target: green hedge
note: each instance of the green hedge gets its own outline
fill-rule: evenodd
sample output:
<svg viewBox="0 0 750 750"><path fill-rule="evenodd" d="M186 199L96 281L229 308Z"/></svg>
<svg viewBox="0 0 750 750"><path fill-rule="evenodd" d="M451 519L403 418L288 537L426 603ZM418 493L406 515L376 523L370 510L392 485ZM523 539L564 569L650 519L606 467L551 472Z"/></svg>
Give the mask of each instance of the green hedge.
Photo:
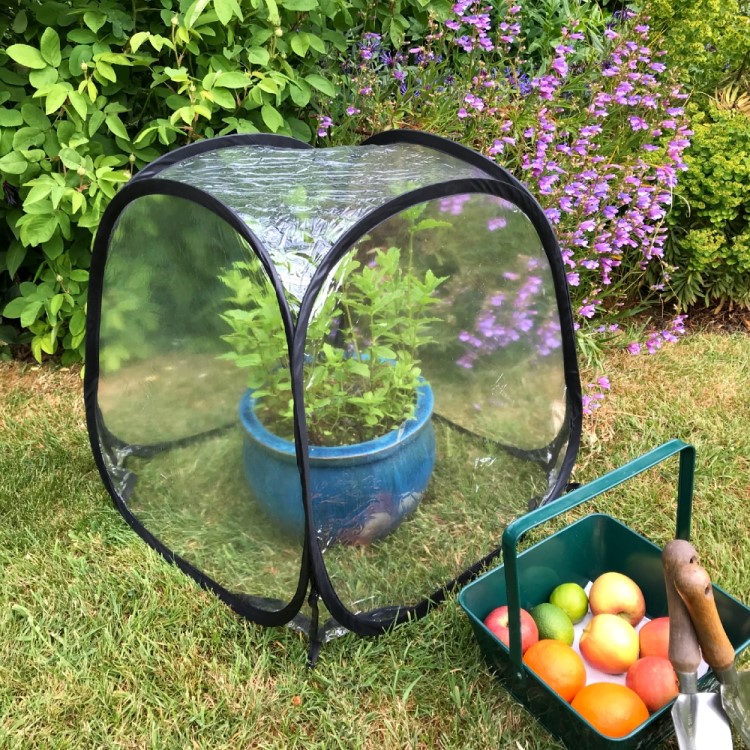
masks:
<svg viewBox="0 0 750 750"><path fill-rule="evenodd" d="M227 133L268 131L312 139L310 122L318 97L334 97L337 92L325 63L333 50L345 50L353 36L371 28L395 44L425 34L431 14L449 12L449 1L408 0L372 3L367 0L212 0L141 2L70 0L66 2L21 2L18 12L0 9L0 170L5 196L0 202L0 354L4 343L29 343L36 359L60 353L65 364L82 360L87 283L92 239L107 203L132 173L164 152L194 140Z"/></svg>
<svg viewBox="0 0 750 750"><path fill-rule="evenodd" d="M667 259L676 266L671 282L675 295L684 309L698 303L706 304L731 302L750 307L750 117L735 109L723 110L712 104L705 112L692 107L692 144L685 157L688 170L680 176L677 199L669 216L670 236Z"/></svg>

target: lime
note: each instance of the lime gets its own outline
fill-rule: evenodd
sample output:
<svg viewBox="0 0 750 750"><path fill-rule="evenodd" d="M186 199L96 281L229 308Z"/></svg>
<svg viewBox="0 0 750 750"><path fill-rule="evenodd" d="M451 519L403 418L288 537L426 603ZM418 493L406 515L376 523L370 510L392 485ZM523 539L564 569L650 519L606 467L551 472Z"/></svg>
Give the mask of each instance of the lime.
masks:
<svg viewBox="0 0 750 750"><path fill-rule="evenodd" d="M563 610L568 616L574 624L579 622L584 618L588 611L588 598L586 593L582 587L575 583L565 583L556 587L549 598L549 602Z"/></svg>
<svg viewBox="0 0 750 750"><path fill-rule="evenodd" d="M572 646L574 639L574 631L573 624L569 616L560 608L550 603L542 603L531 609L530 613L538 628L540 640L547 639L557 640Z"/></svg>

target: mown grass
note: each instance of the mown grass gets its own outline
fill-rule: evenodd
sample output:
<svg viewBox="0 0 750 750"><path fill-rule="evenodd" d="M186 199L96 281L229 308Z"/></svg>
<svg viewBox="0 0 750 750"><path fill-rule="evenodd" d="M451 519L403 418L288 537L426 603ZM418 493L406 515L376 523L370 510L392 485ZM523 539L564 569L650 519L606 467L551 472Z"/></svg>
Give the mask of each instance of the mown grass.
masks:
<svg viewBox="0 0 750 750"><path fill-rule="evenodd" d="M523 750L561 747L494 679L482 661L467 619L453 599L425 618L374 640L347 636L326 644L315 671L305 667L307 640L289 629L264 629L245 622L146 547L112 508L92 461L85 431L78 373L0 363L0 748L497 748ZM612 356L607 362L614 390L587 426L574 479L588 481L674 436L696 444L699 459L692 538L716 582L744 602L750 601L750 393L750 336L700 333L651 357ZM607 511L660 545L672 535L674 524L674 475L672 465L654 470L545 528L544 534L586 511Z"/></svg>

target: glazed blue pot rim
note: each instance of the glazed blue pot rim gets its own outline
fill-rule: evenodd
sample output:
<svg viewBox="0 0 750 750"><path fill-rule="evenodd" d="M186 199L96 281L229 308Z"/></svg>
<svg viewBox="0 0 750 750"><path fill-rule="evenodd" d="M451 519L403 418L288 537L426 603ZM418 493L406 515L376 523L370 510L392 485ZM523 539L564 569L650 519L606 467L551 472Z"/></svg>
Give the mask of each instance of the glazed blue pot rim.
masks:
<svg viewBox="0 0 750 750"><path fill-rule="evenodd" d="M420 377L420 384L417 389L417 395L415 415L397 428L380 437L364 442L341 446L308 446L310 460L333 460L365 458L371 459L377 454L386 454L406 442L410 441L431 418L434 405L434 397L432 389L427 381ZM239 413L242 424L248 435L271 451L292 459L296 457L295 444L270 432L257 418L254 407L255 401L249 388L240 399Z"/></svg>

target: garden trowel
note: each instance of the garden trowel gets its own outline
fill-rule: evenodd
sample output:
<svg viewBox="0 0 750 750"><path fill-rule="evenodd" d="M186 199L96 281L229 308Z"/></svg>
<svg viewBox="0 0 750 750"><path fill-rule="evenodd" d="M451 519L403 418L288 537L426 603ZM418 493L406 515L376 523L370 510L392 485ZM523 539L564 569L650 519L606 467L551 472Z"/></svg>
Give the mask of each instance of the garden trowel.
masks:
<svg viewBox="0 0 750 750"><path fill-rule="evenodd" d="M698 692L698 679L697 672L701 657L698 639L688 611L675 588L674 578L680 570L697 560L697 553L689 542L682 540L673 540L666 544L662 554L669 615L669 658L678 676L680 692L672 708L672 717L680 750L732 750L732 736L728 718L722 709L720 696L715 693Z"/></svg>
<svg viewBox="0 0 750 750"><path fill-rule="evenodd" d="M675 572L674 582L677 590L687 607L694 625L705 661L710 665L721 685L721 695L723 707L730 719L734 728L741 736L746 747L750 749L750 675L746 672L738 675L735 666L735 656L734 649L725 632L717 611L710 577L702 567L694 563L688 563Z"/></svg>

